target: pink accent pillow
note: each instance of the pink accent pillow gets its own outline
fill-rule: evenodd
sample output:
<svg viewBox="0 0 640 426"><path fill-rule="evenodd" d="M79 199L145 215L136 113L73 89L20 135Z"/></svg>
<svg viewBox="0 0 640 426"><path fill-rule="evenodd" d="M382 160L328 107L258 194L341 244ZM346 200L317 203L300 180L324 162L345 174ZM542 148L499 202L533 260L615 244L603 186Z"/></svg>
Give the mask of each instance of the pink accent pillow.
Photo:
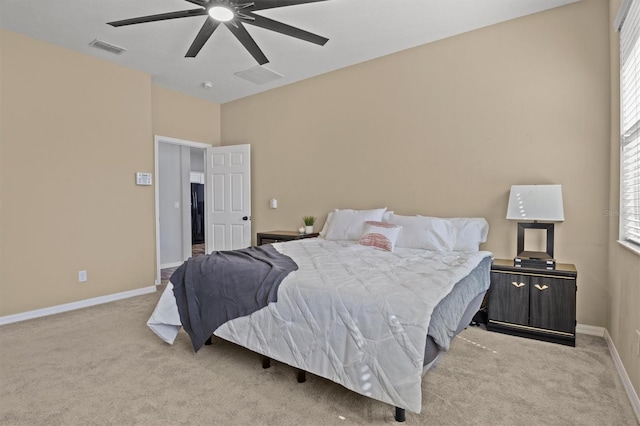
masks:
<svg viewBox="0 0 640 426"><path fill-rule="evenodd" d="M396 241L402 227L388 223L376 221L366 221L363 233L358 242L362 245L375 247L392 252L394 249Z"/></svg>

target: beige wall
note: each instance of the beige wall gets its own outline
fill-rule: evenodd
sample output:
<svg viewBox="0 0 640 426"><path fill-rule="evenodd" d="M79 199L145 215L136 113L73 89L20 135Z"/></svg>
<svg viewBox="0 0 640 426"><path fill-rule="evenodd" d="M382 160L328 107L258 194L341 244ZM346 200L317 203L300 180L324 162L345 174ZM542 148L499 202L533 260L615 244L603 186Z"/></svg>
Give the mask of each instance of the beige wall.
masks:
<svg viewBox="0 0 640 426"><path fill-rule="evenodd" d="M253 232L300 227L303 214L323 217L333 208L365 208L385 206L403 214L422 214L446 216L484 216L492 226L485 249L493 251L497 257L513 258L516 248L516 224L505 219L509 189L512 184L562 183L566 221L556 226L556 259L576 264L578 271L578 323L605 327L608 321L607 250L608 221L604 214L609 202L609 51L607 2L587 0L433 43L222 105L222 138L224 144L248 143L252 144L253 178ZM278 198L279 209L269 209L268 199Z"/></svg>
<svg viewBox="0 0 640 426"><path fill-rule="evenodd" d="M216 146L220 145L220 105L199 99L162 87L154 85L152 88L153 108L152 118L154 135L158 135L209 144Z"/></svg>
<svg viewBox="0 0 640 426"><path fill-rule="evenodd" d="M196 139L212 143L219 140L219 105L210 104L153 86L149 75L64 49L0 29L0 183L0 203L2 210L0 229L0 317L155 285L155 256L154 187L135 186L135 172L154 172L154 133L185 139ZM88 282L78 283L78 270L88 270ZM214 118L207 120L197 114L212 114Z"/></svg>
<svg viewBox="0 0 640 426"><path fill-rule="evenodd" d="M639 339L635 331L640 329L640 257L636 254L621 246L617 241L619 234L619 222L618 215L614 214L609 217L609 272L608 276L610 309L607 328L613 342L637 393L640 393L640 358L637 354L637 346ZM611 0L610 5L611 35L611 122L610 147L611 158L610 163L610 187L609 210L613 212L619 212L620 157L619 70L619 34L614 31L613 21L617 13L620 0Z"/></svg>

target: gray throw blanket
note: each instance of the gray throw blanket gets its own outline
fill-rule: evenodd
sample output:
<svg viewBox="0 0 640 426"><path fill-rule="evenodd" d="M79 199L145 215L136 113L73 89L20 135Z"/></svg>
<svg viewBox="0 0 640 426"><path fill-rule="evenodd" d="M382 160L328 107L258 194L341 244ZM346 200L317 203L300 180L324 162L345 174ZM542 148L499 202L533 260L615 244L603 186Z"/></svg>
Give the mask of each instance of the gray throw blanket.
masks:
<svg viewBox="0 0 640 426"><path fill-rule="evenodd" d="M183 327L190 337L196 353L218 327L229 320L250 314L266 306L271 302L276 302L278 288L283 279L291 272L298 269L297 264L289 257L280 253L271 244L243 249L217 252L189 259L175 271L171 278L181 322Z"/></svg>

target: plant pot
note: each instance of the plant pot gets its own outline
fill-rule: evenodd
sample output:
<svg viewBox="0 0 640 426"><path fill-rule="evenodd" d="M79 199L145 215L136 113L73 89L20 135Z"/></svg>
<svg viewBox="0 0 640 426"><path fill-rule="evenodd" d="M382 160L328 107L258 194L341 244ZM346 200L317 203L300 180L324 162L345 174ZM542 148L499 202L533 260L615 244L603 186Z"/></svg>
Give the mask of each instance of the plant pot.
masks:
<svg viewBox="0 0 640 426"><path fill-rule="evenodd" d="M305 226L305 233L308 234L309 234L313 233L313 227L312 225L310 226Z"/></svg>

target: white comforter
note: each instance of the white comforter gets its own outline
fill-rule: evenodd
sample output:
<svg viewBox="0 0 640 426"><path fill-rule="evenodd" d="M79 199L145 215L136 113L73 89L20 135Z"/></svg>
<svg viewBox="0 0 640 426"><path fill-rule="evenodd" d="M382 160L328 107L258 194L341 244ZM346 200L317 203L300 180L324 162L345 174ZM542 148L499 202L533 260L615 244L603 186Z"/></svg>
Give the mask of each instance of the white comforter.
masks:
<svg viewBox="0 0 640 426"><path fill-rule="evenodd" d="M464 252L440 253L414 249L397 249L393 253L360 245L351 241L332 241L316 238L273 244L280 252L290 256L300 268L288 275L281 284L278 293L278 301L250 315L232 320L219 327L213 334L274 359L336 382L360 394L418 413L421 409L421 384L424 352L431 313L435 307L451 290L455 284L470 273L490 252ZM181 324L170 284L147 324L162 338L171 344Z"/></svg>

